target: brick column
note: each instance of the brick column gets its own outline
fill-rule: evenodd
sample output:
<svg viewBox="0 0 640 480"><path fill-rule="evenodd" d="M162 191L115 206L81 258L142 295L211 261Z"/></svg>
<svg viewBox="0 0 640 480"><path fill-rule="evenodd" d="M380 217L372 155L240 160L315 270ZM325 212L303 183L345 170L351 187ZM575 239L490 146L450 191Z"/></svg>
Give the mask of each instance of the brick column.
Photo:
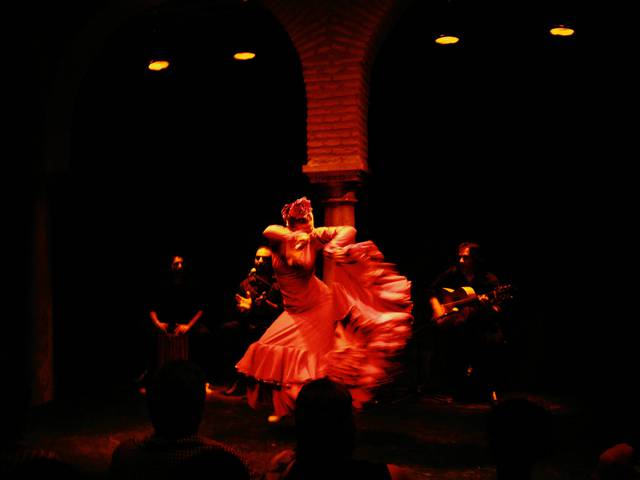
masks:
<svg viewBox="0 0 640 480"><path fill-rule="evenodd" d="M355 205L357 201L356 192L359 183L357 175L350 175L346 174L335 178L319 177L322 181L320 182L322 202L324 206L324 225L346 225L355 226ZM331 283L333 276L333 262L323 261L323 278L326 283Z"/></svg>

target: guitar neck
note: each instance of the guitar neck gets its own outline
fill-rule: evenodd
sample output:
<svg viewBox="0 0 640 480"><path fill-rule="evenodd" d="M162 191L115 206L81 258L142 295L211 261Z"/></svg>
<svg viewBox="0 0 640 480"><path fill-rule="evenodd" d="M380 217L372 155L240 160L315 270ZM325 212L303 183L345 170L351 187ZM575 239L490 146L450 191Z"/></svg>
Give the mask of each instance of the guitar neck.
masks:
<svg viewBox="0 0 640 480"><path fill-rule="evenodd" d="M458 300L442 304L442 307L447 308L451 308L473 302L474 301L478 300L478 296L476 293L465 298Z"/></svg>

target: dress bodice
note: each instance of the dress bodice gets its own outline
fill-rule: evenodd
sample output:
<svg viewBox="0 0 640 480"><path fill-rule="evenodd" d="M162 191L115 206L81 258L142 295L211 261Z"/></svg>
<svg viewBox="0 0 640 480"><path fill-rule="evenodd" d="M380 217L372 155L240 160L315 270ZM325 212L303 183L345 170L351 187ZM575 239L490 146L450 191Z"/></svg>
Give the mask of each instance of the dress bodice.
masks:
<svg viewBox="0 0 640 480"><path fill-rule="evenodd" d="M289 238L282 242L281 246L273 255L273 267L278 279L285 309L295 312L302 312L316 305L323 296L329 295L329 287L315 275L315 268L317 257L317 252L322 249L323 245L318 239L313 237L301 248L296 249L294 237Z"/></svg>

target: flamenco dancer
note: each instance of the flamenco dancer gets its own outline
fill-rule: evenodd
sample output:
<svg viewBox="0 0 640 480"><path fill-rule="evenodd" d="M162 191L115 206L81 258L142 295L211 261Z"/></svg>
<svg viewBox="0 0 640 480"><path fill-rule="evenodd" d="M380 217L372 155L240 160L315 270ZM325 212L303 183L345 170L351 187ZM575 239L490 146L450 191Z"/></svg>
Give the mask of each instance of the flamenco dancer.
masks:
<svg viewBox="0 0 640 480"><path fill-rule="evenodd" d="M265 403L272 403L273 413L267 420L273 424L292 412L298 392L305 383L318 378L327 377L346 386L351 391L356 409L372 398L375 389L391 380L397 365L392 359L406 344L411 332L412 306L409 280L397 273L394 265L385 262L383 256L371 241L355 243L356 229L350 226L315 227L311 203L305 196L283 206L281 213L286 226L272 225L265 228L264 235L272 245L272 264L282 292L284 310L258 341L252 343L236 366L238 372L248 377L247 399L252 408L257 409ZM330 287L315 275L316 257L320 251L334 263L334 276Z"/></svg>

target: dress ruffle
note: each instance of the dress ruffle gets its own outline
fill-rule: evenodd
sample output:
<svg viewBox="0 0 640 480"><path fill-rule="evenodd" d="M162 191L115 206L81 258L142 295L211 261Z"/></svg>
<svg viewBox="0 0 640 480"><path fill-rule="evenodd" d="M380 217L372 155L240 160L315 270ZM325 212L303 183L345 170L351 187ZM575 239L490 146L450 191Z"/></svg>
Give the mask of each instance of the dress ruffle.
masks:
<svg viewBox="0 0 640 480"><path fill-rule="evenodd" d="M371 399L378 387L392 381L401 366L395 359L406 345L411 335L412 313L411 282L397 272L395 265L384 261L384 257L373 242L368 241L346 246L347 260L335 266L333 286L337 300L351 306L349 317L338 325L335 347L324 356L320 374L346 386L350 389L354 400L354 406L358 408Z"/></svg>
<svg viewBox="0 0 640 480"><path fill-rule="evenodd" d="M249 375L259 382L288 387L295 384L302 384L319 377L319 366L324 356L317 353L299 348L265 344L258 342L251 344L237 369L242 373ZM252 365L251 372L243 368L244 363Z"/></svg>

